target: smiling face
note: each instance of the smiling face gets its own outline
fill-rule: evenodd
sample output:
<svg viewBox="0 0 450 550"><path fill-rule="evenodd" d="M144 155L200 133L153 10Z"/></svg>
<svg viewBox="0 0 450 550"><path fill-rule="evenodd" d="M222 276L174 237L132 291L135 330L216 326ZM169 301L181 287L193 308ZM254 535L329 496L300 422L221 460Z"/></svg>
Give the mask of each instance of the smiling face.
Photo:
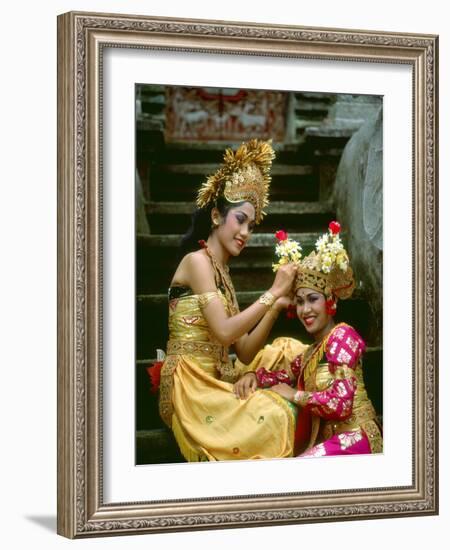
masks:
<svg viewBox="0 0 450 550"><path fill-rule="evenodd" d="M297 312L297 316L304 326L307 332L313 336L315 340L319 340L328 333L334 325L333 318L326 311L326 299L324 295L312 289L302 287L297 289L296 294Z"/></svg>
<svg viewBox="0 0 450 550"><path fill-rule="evenodd" d="M233 256L238 256L241 252L248 242L255 226L255 209L250 202L245 202L240 205L229 209L225 218L220 218L217 211L213 213L213 222L220 222L215 232L218 239L227 254Z"/></svg>

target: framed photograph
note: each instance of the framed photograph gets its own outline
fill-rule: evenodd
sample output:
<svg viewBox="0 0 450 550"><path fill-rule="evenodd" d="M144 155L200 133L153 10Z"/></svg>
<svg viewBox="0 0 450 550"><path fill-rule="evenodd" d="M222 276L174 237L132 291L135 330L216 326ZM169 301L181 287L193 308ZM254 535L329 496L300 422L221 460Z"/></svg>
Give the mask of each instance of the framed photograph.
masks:
<svg viewBox="0 0 450 550"><path fill-rule="evenodd" d="M92 536L438 514L437 359L437 46L437 36L71 12L58 17L58 533L71 538ZM247 251L230 267L240 304L245 308L271 286L275 230L284 229L309 251L332 218L342 221L344 242L355 261L356 290L338 313L360 331L366 341L365 384L383 434L383 452L331 457L190 461L169 428L160 420L151 367L160 361L168 336L167 289L176 266L177 245L188 228L198 186L221 164L224 150L254 138L271 141L277 159L273 162L270 206ZM280 317L274 326L273 335L307 339L299 324Z"/></svg>
<svg viewBox="0 0 450 550"><path fill-rule="evenodd" d="M382 95L329 93L325 92L181 86L141 83L136 85L136 171L137 175L136 228L136 319L136 465L185 461L183 437L175 439L167 428L170 423L159 414L158 370L161 365L156 356L164 357L169 335L169 317L172 325L178 300L174 298L168 307L167 288L181 258L180 243L189 230L197 191L210 172L217 170L225 147L236 148L252 139L271 140L276 156L271 169L270 200L264 222L255 227L244 252L230 259L231 276L241 310L253 303L272 285L275 235L280 228L301 244L303 257L311 253L316 241L333 219L350 220L342 224L342 232L355 272L359 274L356 290L348 300L341 301L334 322L344 321L357 329L368 347L364 355L365 386L376 412L378 425L382 425L383 364L382 343L382 182L383 160L382 152L383 100ZM270 332L270 341L278 340L252 363L253 369L280 370L280 364L272 365L269 356L273 349L281 350L290 337L305 344L311 338L291 309L288 315L279 315ZM230 410L230 404L221 403L217 410L203 416L221 427L221 410ZM199 324L198 315L183 313L190 335ZM238 454L216 449L212 455L216 459L244 459ZM367 158L368 169L359 177L355 174L354 163ZM197 239L207 237L206 233L193 239L192 248L201 249ZM295 358L287 349L283 354L288 362ZM275 451L266 448L267 455L274 457ZM240 364L234 361L237 379ZM251 444L252 454L261 453ZM240 448L236 441L230 449ZM191 391L186 399L192 401ZM168 385L165 379L162 390Z"/></svg>

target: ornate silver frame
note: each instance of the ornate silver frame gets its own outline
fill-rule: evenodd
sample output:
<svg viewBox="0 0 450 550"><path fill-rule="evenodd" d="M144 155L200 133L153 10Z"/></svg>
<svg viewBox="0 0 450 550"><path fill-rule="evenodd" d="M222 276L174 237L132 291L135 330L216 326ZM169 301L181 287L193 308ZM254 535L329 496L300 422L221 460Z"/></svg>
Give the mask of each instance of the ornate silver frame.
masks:
<svg viewBox="0 0 450 550"><path fill-rule="evenodd" d="M273 525L309 522L438 514L438 388L437 384L438 350L437 342L438 258L437 128L438 90L438 40L436 36L209 21L71 12L58 17L58 452L58 533L71 538L105 535ZM107 46L222 53L229 53L409 64L413 69L413 127L414 131L413 172L414 249L413 286L414 319L413 390L415 409L413 420L413 482L412 486L315 493L266 495L159 502L104 504L102 497L102 459L101 405L102 401L101 322L102 275L101 206L102 168L99 88L102 64L102 47Z"/></svg>

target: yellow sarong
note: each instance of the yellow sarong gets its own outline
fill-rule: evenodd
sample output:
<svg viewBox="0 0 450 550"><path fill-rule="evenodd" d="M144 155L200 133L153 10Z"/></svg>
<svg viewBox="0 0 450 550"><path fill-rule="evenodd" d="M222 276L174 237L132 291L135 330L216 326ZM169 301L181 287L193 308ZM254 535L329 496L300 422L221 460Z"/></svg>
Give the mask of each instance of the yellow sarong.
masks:
<svg viewBox="0 0 450 550"><path fill-rule="evenodd" d="M227 356L227 351L215 342L199 306L199 296L191 294L172 300L169 305L169 327L170 337L167 356L161 372L160 401L161 416L172 430L182 453L187 461L279 458L293 456L295 425L295 411L285 399L270 390L258 390L245 400L239 400L233 392L233 379L237 380L243 372L250 370L254 366L246 367L238 362L233 366ZM255 359L254 365L258 365L264 353L279 354L279 361L271 361L273 368L284 368L280 363L287 364L305 348L302 343L292 339L283 339L284 352L267 347Z"/></svg>

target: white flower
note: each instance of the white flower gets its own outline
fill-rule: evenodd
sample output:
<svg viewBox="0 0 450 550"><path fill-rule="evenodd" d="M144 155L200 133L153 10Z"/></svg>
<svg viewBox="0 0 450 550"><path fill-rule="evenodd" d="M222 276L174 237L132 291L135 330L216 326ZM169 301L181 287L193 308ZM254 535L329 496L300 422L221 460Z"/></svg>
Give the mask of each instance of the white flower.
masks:
<svg viewBox="0 0 450 550"><path fill-rule="evenodd" d="M301 252L302 248L299 243L291 239L288 238L282 241L279 241L275 247L275 253L279 259L279 263L272 264L273 271L277 271L280 266L286 264L290 262L298 263L302 256Z"/></svg>
<svg viewBox="0 0 450 550"><path fill-rule="evenodd" d="M328 244L328 236L329 235L325 234L317 240L316 244L316 248L318 252L322 252L325 251Z"/></svg>
<svg viewBox="0 0 450 550"><path fill-rule="evenodd" d="M334 234L328 233L319 238L316 243L316 248L318 252L318 259L319 269L324 273L330 273L333 265L337 265L342 271L346 271L348 267L348 259L342 242L340 238L339 234Z"/></svg>

